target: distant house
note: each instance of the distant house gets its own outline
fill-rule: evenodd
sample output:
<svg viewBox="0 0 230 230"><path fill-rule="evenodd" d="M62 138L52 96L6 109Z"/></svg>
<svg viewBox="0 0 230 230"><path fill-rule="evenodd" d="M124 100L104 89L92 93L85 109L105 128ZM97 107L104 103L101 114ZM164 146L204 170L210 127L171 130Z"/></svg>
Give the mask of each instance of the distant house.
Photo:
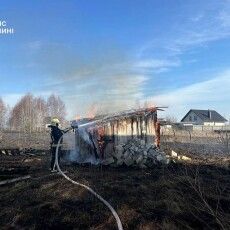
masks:
<svg viewBox="0 0 230 230"><path fill-rule="evenodd" d="M224 126L227 121L226 119L217 112L214 110L198 110L192 109L183 117L184 118L180 121L186 125L201 125L218 126Z"/></svg>

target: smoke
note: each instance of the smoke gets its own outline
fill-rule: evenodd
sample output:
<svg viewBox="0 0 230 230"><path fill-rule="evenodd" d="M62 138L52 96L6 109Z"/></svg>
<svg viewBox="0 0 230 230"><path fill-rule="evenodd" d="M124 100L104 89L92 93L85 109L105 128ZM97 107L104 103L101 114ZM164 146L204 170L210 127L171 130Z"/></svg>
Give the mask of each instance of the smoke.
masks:
<svg viewBox="0 0 230 230"><path fill-rule="evenodd" d="M72 162L78 163L80 164L89 163L94 165L98 165L100 162L100 160L95 158L95 156L93 155L91 155L87 153L81 154L78 148L75 149L70 151L69 155L66 157L67 161Z"/></svg>
<svg viewBox="0 0 230 230"><path fill-rule="evenodd" d="M40 63L40 68L41 74L46 75L46 82L42 89L48 90L58 94L63 98L67 106L69 117L73 118L77 115L85 116L92 107L93 106L97 108L97 113L115 112L119 110L127 109L133 107L137 101L143 97L142 90L147 78L136 70L135 69L132 62L120 49L112 47L94 49L83 54L79 53L77 54L72 51L69 47L58 44L40 45L37 57L37 63Z"/></svg>
<svg viewBox="0 0 230 230"><path fill-rule="evenodd" d="M69 133L64 136L64 141L67 145L69 149L71 149L68 155L65 156L65 159L70 162L85 163L90 163L96 165L100 163L101 162L100 159L96 159L95 155L90 153L91 152L80 152L79 145L78 147L76 142L75 144L75 136L73 133ZM80 137L93 149L93 145L91 140L90 139L89 134L87 130L88 125L91 125L92 123L92 122L88 124L85 124L81 127L80 125L79 127L76 132L77 132Z"/></svg>

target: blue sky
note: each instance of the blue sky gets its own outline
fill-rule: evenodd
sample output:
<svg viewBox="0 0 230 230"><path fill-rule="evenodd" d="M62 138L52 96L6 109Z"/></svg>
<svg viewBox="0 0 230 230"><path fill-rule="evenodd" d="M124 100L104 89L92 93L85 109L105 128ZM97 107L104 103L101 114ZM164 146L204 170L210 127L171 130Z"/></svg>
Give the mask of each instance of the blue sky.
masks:
<svg viewBox="0 0 230 230"><path fill-rule="evenodd" d="M109 111L126 109L146 101L151 105L170 106L163 115L175 116L180 120L189 108L200 109L215 109L229 119L230 113L230 0L221 1L211 0L198 1L194 0L187 1L181 0L97 0L93 1L81 0L58 0L54 1L36 0L30 1L2 0L0 6L0 20L7 20L7 27L13 27L16 32L12 35L0 35L0 96L12 106L23 94L29 92L46 97L51 93L55 93L61 96L67 105L68 117L71 118L78 114L84 115L95 104L99 110Z"/></svg>

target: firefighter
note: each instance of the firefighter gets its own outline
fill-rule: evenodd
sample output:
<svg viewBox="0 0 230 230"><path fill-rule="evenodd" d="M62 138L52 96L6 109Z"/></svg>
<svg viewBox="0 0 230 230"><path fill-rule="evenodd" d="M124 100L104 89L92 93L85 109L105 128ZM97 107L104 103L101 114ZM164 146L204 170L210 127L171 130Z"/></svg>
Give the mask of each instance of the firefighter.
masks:
<svg viewBox="0 0 230 230"><path fill-rule="evenodd" d="M51 128L51 151L51 163L50 168L51 172L57 172L56 168L55 167L55 159L56 149L59 139L61 138L64 133L64 131L59 128L59 126L60 122L58 118L53 118L51 121L51 125L47 126ZM60 160L60 153L58 156L58 163ZM59 151L61 150L61 146L59 149L60 149ZM61 143L59 144L62 144L62 140Z"/></svg>

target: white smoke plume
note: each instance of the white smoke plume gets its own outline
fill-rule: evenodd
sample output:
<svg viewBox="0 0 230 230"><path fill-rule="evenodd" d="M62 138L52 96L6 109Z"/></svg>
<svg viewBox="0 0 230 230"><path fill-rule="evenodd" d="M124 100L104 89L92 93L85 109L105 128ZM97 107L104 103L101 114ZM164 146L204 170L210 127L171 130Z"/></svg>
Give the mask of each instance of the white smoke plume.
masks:
<svg viewBox="0 0 230 230"><path fill-rule="evenodd" d="M135 105L136 101L142 99L142 90L147 78L135 69L131 61L118 49L108 48L107 51L95 50L86 56L73 53L68 47L57 44L53 44L51 45L40 45L39 55L36 56L37 61L40 65L41 74L47 75L47 80L45 85L43 85L43 90L50 90L62 96L67 106L69 117L72 117L78 115L85 116L92 107L96 107L97 113L101 113L114 112L120 110L131 108Z"/></svg>

